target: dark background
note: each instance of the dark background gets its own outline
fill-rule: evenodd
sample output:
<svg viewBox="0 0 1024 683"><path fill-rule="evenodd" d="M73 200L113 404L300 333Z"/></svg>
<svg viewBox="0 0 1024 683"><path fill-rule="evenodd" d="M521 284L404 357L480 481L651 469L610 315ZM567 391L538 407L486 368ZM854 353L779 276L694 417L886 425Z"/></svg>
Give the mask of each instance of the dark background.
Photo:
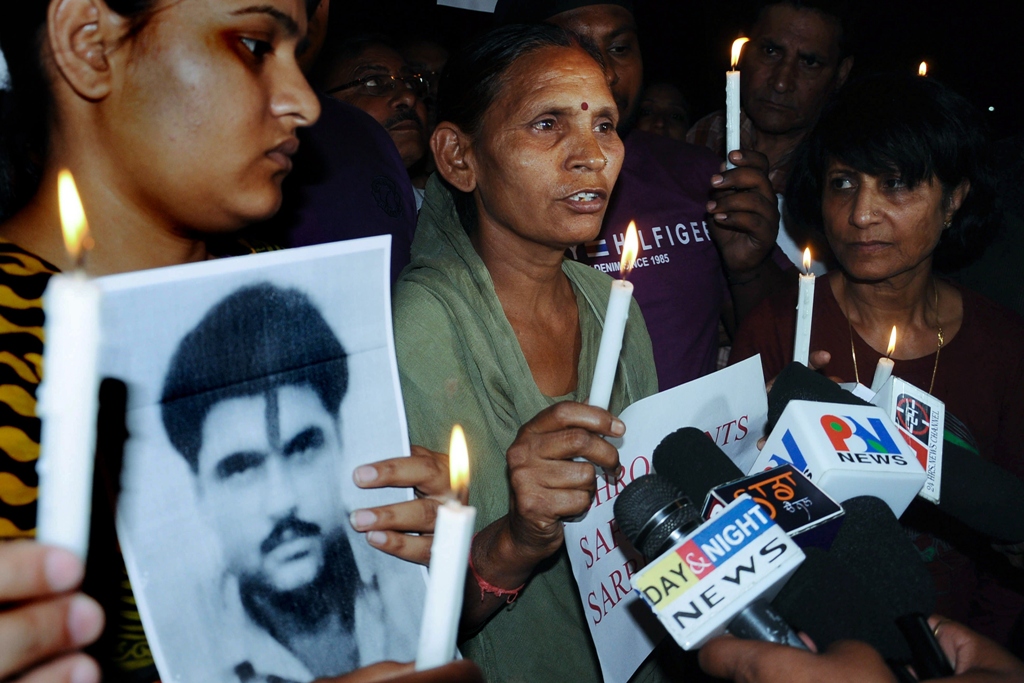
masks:
<svg viewBox="0 0 1024 683"><path fill-rule="evenodd" d="M1022 112L1020 90L1024 68L1018 49L1024 38L1024 22L1014 18L1018 4L1003 1L941 2L918 0L853 0L856 8L854 79L859 74L898 69L915 73L921 60L929 62L929 75L953 87L984 111L995 140L1018 133ZM728 69L729 49L733 39L744 34L752 3L746 0L634 0L647 80L670 80L682 88L690 101L694 119L724 106L724 72ZM490 27L491 15L435 5L435 0L335 0L332 4L331 35L361 30L381 31L400 41L415 37L427 37L455 47Z"/></svg>

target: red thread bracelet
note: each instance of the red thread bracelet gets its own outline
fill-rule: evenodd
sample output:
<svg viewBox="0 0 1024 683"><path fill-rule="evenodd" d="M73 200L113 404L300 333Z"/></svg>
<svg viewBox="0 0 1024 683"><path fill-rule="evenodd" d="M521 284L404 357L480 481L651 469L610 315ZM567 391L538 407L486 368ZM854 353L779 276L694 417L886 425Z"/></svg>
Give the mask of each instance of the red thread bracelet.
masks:
<svg viewBox="0 0 1024 683"><path fill-rule="evenodd" d="M514 589L505 589L494 586L481 577L474 565L471 550L469 558L469 567L481 591L481 602L483 602L487 593L500 597L510 596L505 603L511 605L525 586L525 582Z"/></svg>

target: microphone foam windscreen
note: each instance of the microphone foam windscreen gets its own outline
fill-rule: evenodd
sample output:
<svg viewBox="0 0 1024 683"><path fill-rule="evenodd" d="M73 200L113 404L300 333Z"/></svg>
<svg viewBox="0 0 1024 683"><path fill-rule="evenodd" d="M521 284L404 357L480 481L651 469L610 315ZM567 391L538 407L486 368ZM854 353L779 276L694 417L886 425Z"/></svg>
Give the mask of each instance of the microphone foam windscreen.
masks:
<svg viewBox="0 0 1024 683"><path fill-rule="evenodd" d="M945 439L943 445L941 491L939 508L964 524L999 542L1013 544L1024 542L1024 482L1010 472L986 460L959 444Z"/></svg>
<svg viewBox="0 0 1024 683"><path fill-rule="evenodd" d="M858 496L842 503L845 510L844 520L829 552L859 578L864 586L887 611L891 620L912 613L932 614L935 606L935 590L931 576L919 552L886 503L872 496Z"/></svg>
<svg viewBox="0 0 1024 683"><path fill-rule="evenodd" d="M840 562L821 549L812 547L804 549L806 559L774 599L772 605L791 626L808 634L821 652L835 641L850 639L864 641L876 648L887 659L906 661L910 658L910 651L900 631L872 595L866 591L860 579L852 573Z"/></svg>
<svg viewBox="0 0 1024 683"><path fill-rule="evenodd" d="M778 375L768 396L767 432L771 432L790 400L797 400L837 403L853 405L869 405L867 402L857 397L826 377L798 362L792 362Z"/></svg>
<svg viewBox="0 0 1024 683"><path fill-rule="evenodd" d="M743 473L705 432L693 427L684 427L666 436L654 450L652 461L655 472L667 479L698 505L702 504L711 489L722 484L743 477Z"/></svg>
<svg viewBox="0 0 1024 683"><path fill-rule="evenodd" d="M650 561L659 555L661 547L678 528L688 525L696 525L700 523L699 513L676 486L666 479L654 474L639 476L625 487L615 500L614 507L615 518L620 529L638 551ZM663 521L652 529L643 541L638 543L638 538L645 525L661 510L675 501L682 501L685 507L674 511Z"/></svg>

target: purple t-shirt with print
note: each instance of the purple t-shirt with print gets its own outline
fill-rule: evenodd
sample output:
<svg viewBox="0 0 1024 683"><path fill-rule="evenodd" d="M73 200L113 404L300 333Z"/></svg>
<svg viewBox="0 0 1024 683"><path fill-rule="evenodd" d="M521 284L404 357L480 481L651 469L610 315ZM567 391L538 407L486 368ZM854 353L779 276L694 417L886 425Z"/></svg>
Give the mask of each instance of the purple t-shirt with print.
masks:
<svg viewBox="0 0 1024 683"><path fill-rule="evenodd" d="M707 149L634 129L625 140L625 159L599 237L570 251L574 258L617 277L626 228L631 220L636 221L640 243L638 258L630 279L651 336L660 390L665 390L714 371L718 344L718 325L727 288L719 255L712 241L705 206L709 196L711 176L719 170L720 161Z"/></svg>
<svg viewBox="0 0 1024 683"><path fill-rule="evenodd" d="M314 126L297 131L302 144L294 159L294 169L283 184L284 201L281 209L271 220L256 227L257 234L280 246L297 247L378 235L392 235L391 280L396 280L401 270L409 263L411 243L417 217L412 185L395 145L386 130L369 115L353 106L321 95L321 116Z"/></svg>

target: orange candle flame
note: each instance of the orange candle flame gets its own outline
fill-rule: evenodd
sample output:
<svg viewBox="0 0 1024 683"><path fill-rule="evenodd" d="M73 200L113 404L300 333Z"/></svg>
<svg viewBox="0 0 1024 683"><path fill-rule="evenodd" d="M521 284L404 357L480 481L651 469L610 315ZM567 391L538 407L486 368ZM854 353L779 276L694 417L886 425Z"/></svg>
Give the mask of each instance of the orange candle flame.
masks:
<svg viewBox="0 0 1024 683"><path fill-rule="evenodd" d="M927 62L922 61L919 66L919 72L918 70L919 76L923 77L927 76L928 66Z"/></svg>
<svg viewBox="0 0 1024 683"><path fill-rule="evenodd" d="M451 488L455 497L460 500L467 501L469 481L469 467L468 450L463 430L460 425L455 425L452 430L450 444L449 457L450 479Z"/></svg>
<svg viewBox="0 0 1024 683"><path fill-rule="evenodd" d="M893 353L895 349L896 343L897 333L897 329L894 325L891 332L890 338L887 349L886 357L889 358Z"/></svg>
<svg viewBox="0 0 1024 683"><path fill-rule="evenodd" d="M58 198L63 236L68 253L76 263L80 263L84 253L91 245L87 223L83 207L73 178L69 170L64 169L59 172L58 179Z"/></svg>
<svg viewBox="0 0 1024 683"><path fill-rule="evenodd" d="M803 266L805 274L810 274L810 270L812 261L811 254L809 248L805 248L803 255Z"/></svg>
<svg viewBox="0 0 1024 683"><path fill-rule="evenodd" d="M635 221L631 221L626 231L621 260L620 261L620 273L623 280L627 279L633 267L638 254L639 246L638 236Z"/></svg>
<svg viewBox="0 0 1024 683"><path fill-rule="evenodd" d="M737 39L732 43L731 52L731 69L735 70L737 66L743 46L749 41L750 38L742 37Z"/></svg>

